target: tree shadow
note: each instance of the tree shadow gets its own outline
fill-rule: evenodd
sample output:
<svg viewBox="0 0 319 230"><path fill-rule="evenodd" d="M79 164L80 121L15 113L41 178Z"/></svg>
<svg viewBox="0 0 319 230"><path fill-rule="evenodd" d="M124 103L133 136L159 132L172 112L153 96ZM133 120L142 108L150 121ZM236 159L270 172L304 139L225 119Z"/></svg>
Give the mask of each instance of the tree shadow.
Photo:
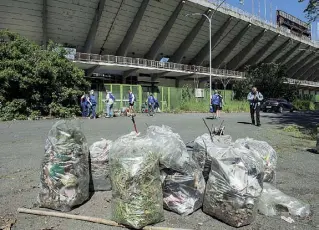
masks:
<svg viewBox="0 0 319 230"><path fill-rule="evenodd" d="M308 152L315 154L319 154L319 152L315 149L307 149L307 153Z"/></svg>

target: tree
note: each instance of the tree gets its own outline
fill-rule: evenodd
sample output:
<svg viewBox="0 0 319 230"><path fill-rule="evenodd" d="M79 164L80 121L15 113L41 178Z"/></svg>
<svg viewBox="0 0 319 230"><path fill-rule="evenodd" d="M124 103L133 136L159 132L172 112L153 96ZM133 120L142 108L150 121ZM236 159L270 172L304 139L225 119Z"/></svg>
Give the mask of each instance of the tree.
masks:
<svg viewBox="0 0 319 230"><path fill-rule="evenodd" d="M22 119L34 114L41 115L46 115L50 114L54 116L67 117L79 113L78 98L89 87L89 83L84 79L84 72L78 68L71 62L64 57L66 50L50 41L47 50L43 50L39 46L15 33L10 32L3 29L0 33L2 40L0 44L0 101L2 105L0 116L3 120L16 119Z"/></svg>
<svg viewBox="0 0 319 230"><path fill-rule="evenodd" d="M309 21L310 22L316 21L317 18L318 20L319 14L319 1L317 0L309 0L308 4L305 10L303 11L306 13L306 17ZM306 0L297 0L300 2L304 2Z"/></svg>
<svg viewBox="0 0 319 230"><path fill-rule="evenodd" d="M260 92L264 95L265 98L285 98L291 101L295 99L298 91L298 86L285 83L287 78L286 69L285 67L279 64L269 63L264 63L254 66L247 66L246 71L245 79L239 82L234 85L235 99L243 99L246 97L252 86L256 86Z"/></svg>

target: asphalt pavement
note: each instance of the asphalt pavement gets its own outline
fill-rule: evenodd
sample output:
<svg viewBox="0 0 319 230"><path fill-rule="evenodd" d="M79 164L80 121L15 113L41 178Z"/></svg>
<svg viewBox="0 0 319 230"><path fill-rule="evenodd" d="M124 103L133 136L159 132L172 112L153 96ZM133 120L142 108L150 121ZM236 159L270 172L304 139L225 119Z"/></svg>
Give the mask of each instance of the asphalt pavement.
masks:
<svg viewBox="0 0 319 230"><path fill-rule="evenodd" d="M315 142L301 139L283 131L282 128L290 124L296 124L304 126L312 125L319 120L318 113L296 113L274 114L262 114L262 127L257 127L250 124L249 114L245 113L223 114L220 120L206 120L209 125L219 126L223 120L226 127L225 133L231 135L233 139L249 137L269 142L278 152L277 187L288 194L311 204L312 216L303 220L293 217L295 223L290 224L280 219L280 216L270 217L258 215L254 223L240 229L314 229L319 226L319 168L319 154L310 153L307 149L315 148ZM37 121L22 121L0 122L0 227L3 222L3 218L13 218L17 220L12 229L42 229L65 230L70 229L83 230L90 229L94 230L101 229L107 229L114 230L119 228L105 226L86 222L48 217L20 214L16 211L18 207L37 208L36 199L39 189L39 177L41 160L44 154L44 144L49 130L56 120L41 120ZM156 114L153 118L143 114L138 114L136 118L137 130L144 133L148 125L160 125L164 124L170 126L181 135L185 143L193 140L198 136L208 131L202 120L209 114ZM108 119L85 120L79 119L78 121L90 144L103 138L113 140L134 130L131 120L127 117ZM222 229L234 229L227 225L205 214L200 210L189 216L183 217L171 212L165 211L166 220L156 226L174 227L203 230ZM96 192L88 202L71 211L71 213L111 219L111 192ZM287 212L282 214L288 216Z"/></svg>

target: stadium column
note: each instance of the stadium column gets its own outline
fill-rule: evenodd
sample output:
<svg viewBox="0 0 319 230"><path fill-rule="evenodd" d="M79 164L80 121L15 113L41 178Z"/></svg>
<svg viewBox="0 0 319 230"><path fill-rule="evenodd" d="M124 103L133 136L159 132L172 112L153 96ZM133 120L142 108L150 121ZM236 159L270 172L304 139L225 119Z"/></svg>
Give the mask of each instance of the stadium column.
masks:
<svg viewBox="0 0 319 230"><path fill-rule="evenodd" d="M251 24L249 23L234 37L236 38L232 39L228 45L212 60L212 67L215 68L213 67L219 68L220 66L230 54L233 50L238 44L242 38L251 26Z"/></svg>
<svg viewBox="0 0 319 230"><path fill-rule="evenodd" d="M126 79L129 77L131 76L129 75L136 73L138 69L139 68L134 68L136 69L132 69L124 71L122 77L122 84L125 84Z"/></svg>
<svg viewBox="0 0 319 230"><path fill-rule="evenodd" d="M180 1L180 2L172 14L169 19L164 26L154 42L149 50L145 56L146 59L155 60L160 49L164 43L178 16L184 5L185 1L183 0L184 1Z"/></svg>
<svg viewBox="0 0 319 230"><path fill-rule="evenodd" d="M191 31L180 45L173 55L170 59L170 61L176 63L180 63L185 53L187 52L194 40L197 35L202 28L206 20L206 18L207 17L203 16L201 18L193 28ZM210 14L211 10L207 10L205 14L209 16L210 16Z"/></svg>
<svg viewBox="0 0 319 230"><path fill-rule="evenodd" d="M290 67L289 67L287 72L288 76L292 76L293 75L309 61L311 61L309 60L313 58L311 57L315 55L312 53L309 54L304 57L302 57L300 56L296 64Z"/></svg>
<svg viewBox="0 0 319 230"><path fill-rule="evenodd" d="M307 80L312 76L312 74L316 72L316 71L319 67L319 60L315 65L310 68L302 75L302 79Z"/></svg>
<svg viewBox="0 0 319 230"><path fill-rule="evenodd" d="M292 40L290 39L289 39L281 45L265 58L264 60L260 61L261 62L266 63L270 63L274 61L282 51L286 49L289 44L291 44Z"/></svg>
<svg viewBox="0 0 319 230"><path fill-rule="evenodd" d="M95 40L99 24L104 8L106 1L107 0L99 0L98 6L97 6L94 17L92 21L91 26L87 35L87 37L84 46L84 53L90 53Z"/></svg>
<svg viewBox="0 0 319 230"><path fill-rule="evenodd" d="M143 0L140 6L138 11L135 16L133 21L130 26L120 46L117 50L116 53L117 56L126 56L129 48L139 27L141 21L143 17L150 0Z"/></svg>
<svg viewBox="0 0 319 230"><path fill-rule="evenodd" d="M300 48L302 43L300 42L295 45L297 46L292 47L287 53L282 55L277 61L274 62L278 64L282 64L285 63L288 59L289 61L289 59L294 52Z"/></svg>
<svg viewBox="0 0 319 230"><path fill-rule="evenodd" d="M47 34L47 1L49 0L43 0L42 17L42 23L43 41L42 40L44 48L45 48L46 50L48 41Z"/></svg>
<svg viewBox="0 0 319 230"><path fill-rule="evenodd" d="M249 44L245 47L235 56L226 64L227 68L231 70L234 69L236 69L240 63L250 52L260 40L263 37L265 32L266 32L266 29L264 29L255 37L254 37L252 41L248 43Z"/></svg>
<svg viewBox="0 0 319 230"><path fill-rule="evenodd" d="M235 70L242 69L247 65L249 65L256 64L259 60L269 49L272 45L278 38L281 35L277 34L271 39L271 40L267 42L267 44L262 47L262 48L257 51L256 52L250 59L238 68Z"/></svg>
<svg viewBox="0 0 319 230"><path fill-rule="evenodd" d="M202 65L203 61L208 57L210 52L209 49L210 42L208 41L206 44L197 54L191 61L190 64L199 66ZM214 35L212 35L211 39L211 43L213 44L217 43L229 25L232 19L231 15L223 24Z"/></svg>
<svg viewBox="0 0 319 230"><path fill-rule="evenodd" d="M317 56L313 54L314 56L315 57L311 57L311 59L307 62L297 71L292 75L292 79L293 78L301 79L301 76L310 68L318 61Z"/></svg>

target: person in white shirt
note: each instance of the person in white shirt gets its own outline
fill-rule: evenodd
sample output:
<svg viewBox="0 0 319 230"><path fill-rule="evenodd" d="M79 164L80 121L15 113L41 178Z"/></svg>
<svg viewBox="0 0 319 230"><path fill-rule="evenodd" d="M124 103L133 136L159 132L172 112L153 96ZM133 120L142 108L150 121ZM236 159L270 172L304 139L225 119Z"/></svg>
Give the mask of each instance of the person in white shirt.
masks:
<svg viewBox="0 0 319 230"><path fill-rule="evenodd" d="M256 116L257 126L261 126L260 119L260 111L261 103L263 99L263 96L259 91L258 92L256 87L252 87L252 89L250 93L248 94L247 99L250 105L250 111L251 115L252 125L256 125L255 120L255 115L254 115L256 112Z"/></svg>
<svg viewBox="0 0 319 230"><path fill-rule="evenodd" d="M114 117L113 116L113 106L115 99L114 95L109 91L106 91L106 118Z"/></svg>

